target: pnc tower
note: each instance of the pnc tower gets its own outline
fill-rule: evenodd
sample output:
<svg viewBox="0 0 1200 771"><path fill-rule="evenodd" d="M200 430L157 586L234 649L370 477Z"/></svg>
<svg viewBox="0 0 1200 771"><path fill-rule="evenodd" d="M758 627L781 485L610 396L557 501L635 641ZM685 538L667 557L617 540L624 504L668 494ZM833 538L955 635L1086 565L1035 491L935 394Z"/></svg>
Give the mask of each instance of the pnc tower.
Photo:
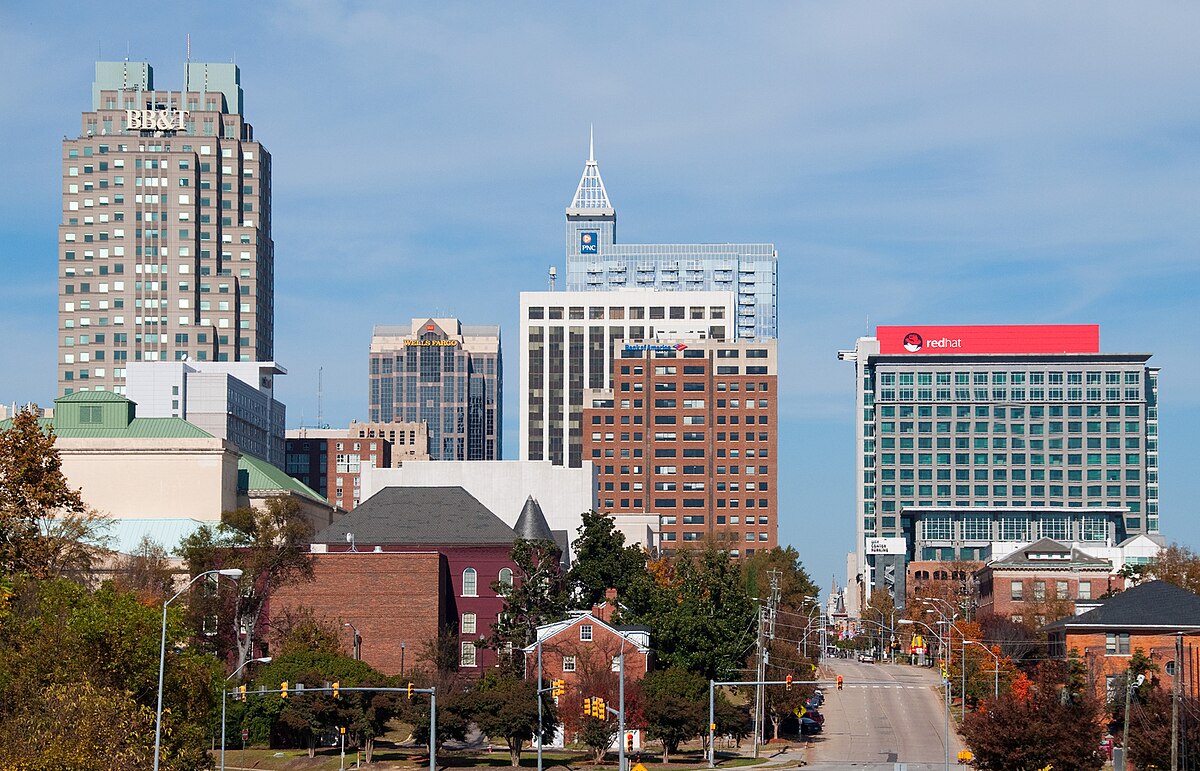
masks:
<svg viewBox="0 0 1200 771"><path fill-rule="evenodd" d="M58 238L59 324L58 390L64 394L85 390L124 391L128 361L270 361L273 357L273 243L271 235L271 159L244 118L239 69L233 64L186 63L181 89L158 90L151 64L126 62L97 62L90 110L83 112L79 135L63 140L62 217Z"/></svg>

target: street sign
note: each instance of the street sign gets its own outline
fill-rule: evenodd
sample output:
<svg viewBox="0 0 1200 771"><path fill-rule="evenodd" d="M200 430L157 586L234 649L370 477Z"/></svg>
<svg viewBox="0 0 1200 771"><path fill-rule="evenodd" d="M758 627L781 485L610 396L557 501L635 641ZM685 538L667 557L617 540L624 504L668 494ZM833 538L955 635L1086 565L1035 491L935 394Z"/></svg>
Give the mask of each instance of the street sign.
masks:
<svg viewBox="0 0 1200 771"><path fill-rule="evenodd" d="M248 741L249 737L249 730L244 728L243 728L241 732L242 741L244 742Z"/></svg>

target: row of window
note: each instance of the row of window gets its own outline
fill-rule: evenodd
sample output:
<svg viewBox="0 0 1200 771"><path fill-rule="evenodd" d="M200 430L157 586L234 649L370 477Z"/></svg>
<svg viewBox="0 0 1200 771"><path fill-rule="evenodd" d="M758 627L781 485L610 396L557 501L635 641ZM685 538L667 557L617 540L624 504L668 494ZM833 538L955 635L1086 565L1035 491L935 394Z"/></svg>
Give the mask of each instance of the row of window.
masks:
<svg viewBox="0 0 1200 771"><path fill-rule="evenodd" d="M1010 597L1013 602L1023 602L1027 596L1025 589L1026 583L1032 583L1032 600L1037 601L1044 601L1047 597L1047 580L1035 579L1030 582L1018 579L1011 582ZM1070 596L1070 582L1065 579L1057 579L1054 583L1055 589L1054 598L1060 600L1076 599ZM1092 599L1092 586L1090 581L1080 580L1078 584L1077 599L1088 600Z"/></svg>
<svg viewBox="0 0 1200 771"><path fill-rule="evenodd" d="M478 597L478 574L476 569L469 567L463 570L462 579L462 597ZM506 567L500 570L498 576L499 583L504 586L511 586L513 581L513 573L511 569Z"/></svg>
<svg viewBox="0 0 1200 771"><path fill-rule="evenodd" d="M1141 371L1036 371L1030 372L1016 371L928 372L880 372L878 376L880 385L936 385L958 385L1019 385L1064 384L1085 384L1094 385L1104 384L1109 385L1138 385L1141 381Z"/></svg>
<svg viewBox="0 0 1200 771"><path fill-rule="evenodd" d="M654 320L671 319L679 320L686 319L699 320L710 319L719 320L724 319L726 309L722 306L709 306L705 315L706 308L699 306L636 306L632 307L612 306L607 308L607 318L612 320L633 319L650 319ZM586 309L582 306L570 306L565 309L566 317L563 306L529 306L527 315L529 319L574 320L584 320ZM587 318L591 320L605 320L605 308L600 306L588 306L587 311Z"/></svg>

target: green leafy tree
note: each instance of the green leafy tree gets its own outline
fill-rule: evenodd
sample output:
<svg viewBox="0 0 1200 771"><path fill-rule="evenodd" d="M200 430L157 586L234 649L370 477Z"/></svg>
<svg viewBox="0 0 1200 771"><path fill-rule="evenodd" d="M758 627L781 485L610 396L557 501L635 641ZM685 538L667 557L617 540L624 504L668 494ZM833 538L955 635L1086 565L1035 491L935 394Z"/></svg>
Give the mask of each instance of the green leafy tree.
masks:
<svg viewBox="0 0 1200 771"><path fill-rule="evenodd" d="M639 546L625 544L625 537L615 526L611 516L593 511L583 513L583 522L578 531L578 537L575 542L575 557L567 578L574 603L580 608L590 608L605 601L607 588L616 588L620 597L627 594L634 582L644 577L647 555Z"/></svg>
<svg viewBox="0 0 1200 771"><path fill-rule="evenodd" d="M182 541L179 550L193 574L216 568L240 568L245 572L240 580L238 600L230 613L217 602L194 603L202 620L217 615L232 615L232 623L208 629L219 652L232 649L236 652L235 669L253 657L254 646L261 643L258 630L268 599L274 590L285 584L313 580L313 563L307 549L314 528L294 499L282 497L268 498L264 508L247 507L223 513L221 523L215 529L204 525ZM202 621L196 625L204 629Z"/></svg>
<svg viewBox="0 0 1200 771"><path fill-rule="evenodd" d="M770 592L770 574L778 570L780 595L779 608L786 611L806 612L805 602L819 594L819 590L803 567L796 548L789 546L757 551L742 562L742 568L746 578L746 590L752 596L766 598Z"/></svg>
<svg viewBox="0 0 1200 771"><path fill-rule="evenodd" d="M517 569L511 584L496 582L491 586L504 601L504 609L492 627L491 644L499 650L519 651L536 640L536 627L564 617L567 605L566 583L561 567L561 550L553 541L518 539L513 546L511 558ZM513 664L523 666L523 656L511 656Z"/></svg>
<svg viewBox="0 0 1200 771"><path fill-rule="evenodd" d="M708 690L709 684L705 678L679 667L651 672L642 681L645 716L650 739L661 742L663 749L663 764L669 763L671 754L676 753L681 743L706 733L708 710Z"/></svg>
<svg viewBox="0 0 1200 771"><path fill-rule="evenodd" d="M94 755L112 731L128 731L120 741L114 741L113 767L146 767L153 754L153 724L157 695L161 622L160 607L145 607L133 593L118 592L109 584L94 592L66 580L39 581L26 578L14 582L5 612L0 615L0 756L0 768L90 768L68 762L70 758ZM216 697L219 662L195 648L168 646L164 677L163 702L163 768L182 771L205 767L210 736L209 720ZM185 639L182 610L172 607L168 614L168 641ZM45 738L47 743L29 748L29 735ZM151 728L143 730L147 712ZM5 760L15 752L20 760Z"/></svg>
<svg viewBox="0 0 1200 771"><path fill-rule="evenodd" d="M62 472L52 427L39 422L34 406L20 411L0 434L0 571L9 575L23 573L40 578L67 577L79 580L89 575L103 543L107 520L84 504L79 490L71 488Z"/></svg>
<svg viewBox="0 0 1200 771"><path fill-rule="evenodd" d="M985 771L1031 771L1051 767L1057 771L1096 771L1103 764L1096 751L1101 739L1103 706L1090 690L1080 686L1079 670L1083 666L1077 656L1066 662L1048 661L1039 665L1029 686L1014 687L997 702L966 716L962 724L961 733L974 754L976 767Z"/></svg>
<svg viewBox="0 0 1200 771"><path fill-rule="evenodd" d="M746 592L741 568L725 553L710 547L701 552L680 554L673 558L659 560L650 565L649 591L632 607L636 622L651 626L655 633L655 646L659 661L669 667L679 667L701 675L706 679L723 680L740 668L753 641L755 610Z"/></svg>
<svg viewBox="0 0 1200 771"><path fill-rule="evenodd" d="M488 672L478 681L472 693L471 702L473 720L489 738L504 738L509 748L512 767L519 767L523 744L528 743L538 732L538 696L535 682L528 681L512 674ZM543 741L551 741L557 718L554 702L547 694L542 694L543 722Z"/></svg>
<svg viewBox="0 0 1200 771"><path fill-rule="evenodd" d="M765 687L766 704L765 712L772 725L773 738L778 740L782 723L804 705L809 696L813 694L815 686L808 684L793 684L790 689L785 685L771 685ZM783 679L790 674L796 680L811 680L816 671L816 659L812 657L805 657L798 652L794 642L776 639L768 644L769 658L771 665L770 680Z"/></svg>

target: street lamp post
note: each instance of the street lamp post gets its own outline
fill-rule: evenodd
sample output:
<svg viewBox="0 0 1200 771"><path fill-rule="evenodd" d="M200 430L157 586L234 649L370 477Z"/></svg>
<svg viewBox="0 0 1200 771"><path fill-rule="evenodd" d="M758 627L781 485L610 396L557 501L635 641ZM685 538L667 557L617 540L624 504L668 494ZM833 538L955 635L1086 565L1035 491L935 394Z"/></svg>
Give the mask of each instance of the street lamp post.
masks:
<svg viewBox="0 0 1200 771"><path fill-rule="evenodd" d="M356 626L349 622L345 622L343 626L351 628L353 631L353 658L356 660L361 660L361 636ZM402 656L403 654L403 645L402 647Z"/></svg>
<svg viewBox="0 0 1200 771"><path fill-rule="evenodd" d="M221 741L220 766L221 771L225 771L226 720L226 700L228 689L223 687L222 694ZM270 663L273 657L267 656L248 660L241 665L225 678L226 683L230 680L249 664L254 663Z"/></svg>
<svg viewBox="0 0 1200 771"><path fill-rule="evenodd" d="M945 762L947 771L951 768L950 733L950 689L948 672L947 676L943 678L945 690ZM946 650L946 645L944 640L934 628L922 621L910 619L901 619L898 623L902 625L919 625L925 627L938 641L940 650Z"/></svg>
<svg viewBox="0 0 1200 771"><path fill-rule="evenodd" d="M895 654L892 646L895 636L895 610L893 609L890 615L888 630L889 632L888 649L891 655L891 663L895 664ZM880 613L880 626L882 627L884 613L882 609L876 608L869 605L865 609Z"/></svg>
<svg viewBox="0 0 1200 771"><path fill-rule="evenodd" d="M998 678L1000 661L1000 657L994 652L980 641L968 640L964 638L964 658L965 656L965 644L972 644L980 647L991 655L995 659L994 680L994 700L998 700Z"/></svg>
<svg viewBox="0 0 1200 771"><path fill-rule="evenodd" d="M158 680L153 770L157 771L160 767L161 727L165 658L167 619L167 609L170 603L179 597L200 579L207 576L212 575L229 577L236 581L242 577L243 570L235 568L228 568L205 571L192 578L184 587L163 603L160 649L160 662Z"/></svg>

